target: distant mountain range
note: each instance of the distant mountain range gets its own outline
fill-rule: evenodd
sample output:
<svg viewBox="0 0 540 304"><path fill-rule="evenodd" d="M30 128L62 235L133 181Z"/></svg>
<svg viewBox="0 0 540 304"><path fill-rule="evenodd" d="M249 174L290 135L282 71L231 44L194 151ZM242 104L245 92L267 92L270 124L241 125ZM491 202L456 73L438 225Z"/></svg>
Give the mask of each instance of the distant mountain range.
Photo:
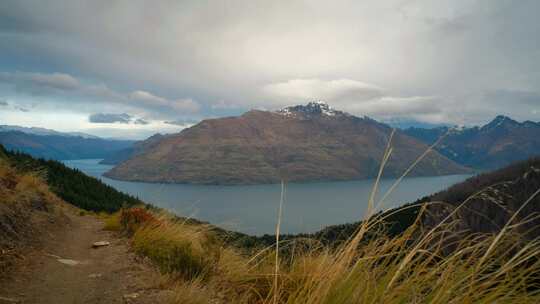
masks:
<svg viewBox="0 0 540 304"><path fill-rule="evenodd" d="M313 102L308 104L285 108L276 112L252 110L240 116L206 120L179 133L150 139L137 145L137 152L108 172L106 176L118 179L136 181L209 184L244 184L275 183L283 179L292 182L347 180L368 178L376 176L392 128L367 117L361 118L330 108L326 103ZM393 177L401 175L411 163L428 148L425 143L398 130L393 139L393 152L384 171L384 176ZM440 175L470 172L466 168L434 151L425 158L410 174L417 176Z"/></svg>
<svg viewBox="0 0 540 304"><path fill-rule="evenodd" d="M37 135L44 135L42 136L51 135L56 135L61 136L74 137L93 138L98 139L99 137L85 133L79 132L61 132L49 129L36 127L25 127L9 125L0 125L0 132L4 132L17 131L28 134Z"/></svg>
<svg viewBox="0 0 540 304"><path fill-rule="evenodd" d="M63 160L74 159L105 158L114 155L119 151L131 147L135 141L127 140L104 139L95 136L83 133L67 133L41 128L29 128L14 126L8 126L2 125L0 128L0 143L8 150L24 152L36 157L48 159Z"/></svg>
<svg viewBox="0 0 540 304"><path fill-rule="evenodd" d="M506 116L497 116L492 122L480 127L454 129L447 127L441 127L429 129L419 128L409 128L402 131L406 134L416 138L427 144L431 144L441 137L447 134L435 149L440 153L454 161L468 167L482 169L496 169L517 161L540 155L540 123L530 121L518 122Z"/></svg>

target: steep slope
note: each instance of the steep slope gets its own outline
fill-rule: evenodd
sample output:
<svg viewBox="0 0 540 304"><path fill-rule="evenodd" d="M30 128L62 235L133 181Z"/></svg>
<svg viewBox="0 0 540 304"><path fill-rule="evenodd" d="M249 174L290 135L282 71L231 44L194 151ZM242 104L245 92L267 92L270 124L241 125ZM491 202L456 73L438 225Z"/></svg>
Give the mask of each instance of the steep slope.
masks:
<svg viewBox="0 0 540 304"><path fill-rule="evenodd" d="M114 140L90 137L76 136L69 133L42 133L36 134L13 130L0 130L0 142L6 149L16 151L27 153L35 157L60 160L73 159L104 158L109 156L118 151L132 146L133 141L127 140Z"/></svg>
<svg viewBox="0 0 540 304"><path fill-rule="evenodd" d="M15 168L21 172L41 172L46 178L47 183L53 193L65 201L80 208L97 212L114 212L125 206L141 205L145 203L136 198L118 191L110 186L105 184L100 180L86 175L78 170L69 168L60 162L51 160L36 159L27 154L10 152L5 150L0 144L0 161L7 161Z"/></svg>
<svg viewBox="0 0 540 304"><path fill-rule="evenodd" d="M517 215L513 223L522 223L518 230L530 239L540 237L540 195L532 196L540 188L540 156L515 163L500 169L477 175L444 190L424 197L414 202L401 202L405 205L378 213L375 217L383 218L381 230L373 227L373 231L385 231L388 236L398 236L415 223L424 203L437 202L429 205L421 221L428 227L432 227L438 223L463 202L469 198L468 202L460 210L450 221L459 224L454 228L466 234L475 233L491 233L498 232L509 220L512 215L530 198L533 198ZM356 222L329 226L313 234L282 235L279 239L286 240L301 238L314 238L324 243L332 243L345 241L357 231L361 222ZM276 236L270 236L256 237L237 234L232 236L234 242L241 244L255 244L261 247L272 246ZM470 198L481 190L483 191L472 198ZM525 219L531 220L525 223Z"/></svg>
<svg viewBox="0 0 540 304"><path fill-rule="evenodd" d="M56 188L34 171L18 170L19 160L2 150L0 145L0 303L170 303L171 291L165 290L158 284L162 279L155 268L140 261L130 249L128 241L117 234L102 230L104 225L100 217L89 215L84 211L67 204L54 194L49 188ZM92 249L92 244L100 240L107 240L111 245L98 249ZM81 197L89 194L84 192Z"/></svg>
<svg viewBox="0 0 540 304"><path fill-rule="evenodd" d="M535 156L540 155L540 123L528 121L521 123L504 116L498 116L491 122L481 127L466 128L458 131L452 131L441 143L436 150L450 159L465 166L484 169L493 169L502 167L516 161L523 160ZM423 141L428 144L432 143L449 130L445 127L432 129L412 128L404 130L405 133Z"/></svg>
<svg viewBox="0 0 540 304"><path fill-rule="evenodd" d="M540 158L534 158L526 161L520 162L496 171L480 175L452 187L445 191L432 196L431 200L435 202L443 202L433 204L428 207L423 218L423 225L428 228L436 226L444 219L450 216L446 223L452 222L453 226L452 230L457 233L457 237L460 238L472 233L483 234L497 233L507 225L511 224L509 228L515 233L519 233L519 238L529 240L537 239L540 235L540 197L537 192L540 188Z"/></svg>
<svg viewBox="0 0 540 304"><path fill-rule="evenodd" d="M240 184L277 183L282 178L292 182L361 179L375 176L391 131L390 127L368 118L360 118L335 110L322 103L310 103L305 106L289 107L276 112L250 110L241 116L207 120L177 134L165 137L145 151L120 164L108 172L106 176L124 180L158 182L211 184ZM428 148L424 143L397 131L393 139L394 152L385 171L385 176L398 176L420 155ZM465 168L434 152L418 165L412 175L435 175L467 172Z"/></svg>

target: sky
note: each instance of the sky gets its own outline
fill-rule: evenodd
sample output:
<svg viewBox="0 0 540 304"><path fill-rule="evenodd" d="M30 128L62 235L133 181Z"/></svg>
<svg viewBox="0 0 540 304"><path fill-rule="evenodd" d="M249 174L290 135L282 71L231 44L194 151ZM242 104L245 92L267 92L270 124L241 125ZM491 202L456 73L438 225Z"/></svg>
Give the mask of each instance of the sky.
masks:
<svg viewBox="0 0 540 304"><path fill-rule="evenodd" d="M235 0L221 1L159 1L119 0L115 1L3 0L0 4L0 124L43 127L64 131L80 131L104 137L144 138L158 132L165 133L176 132L203 119L241 114L250 109L273 110L314 100L324 100L334 108L360 116L366 115L385 122L414 121L431 124L475 125L485 123L500 114L519 120L540 120L540 0L448 0L278 1Z"/></svg>

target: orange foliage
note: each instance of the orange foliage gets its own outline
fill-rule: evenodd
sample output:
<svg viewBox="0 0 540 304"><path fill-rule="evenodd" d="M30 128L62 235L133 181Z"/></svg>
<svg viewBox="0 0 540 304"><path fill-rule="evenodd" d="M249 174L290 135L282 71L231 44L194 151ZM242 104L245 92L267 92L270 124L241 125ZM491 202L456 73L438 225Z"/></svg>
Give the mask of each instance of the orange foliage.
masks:
<svg viewBox="0 0 540 304"><path fill-rule="evenodd" d="M159 220L150 212L143 208L132 208L128 209L122 209L120 218L120 222L125 231L130 235L131 235L139 228L144 225L154 224L159 224Z"/></svg>

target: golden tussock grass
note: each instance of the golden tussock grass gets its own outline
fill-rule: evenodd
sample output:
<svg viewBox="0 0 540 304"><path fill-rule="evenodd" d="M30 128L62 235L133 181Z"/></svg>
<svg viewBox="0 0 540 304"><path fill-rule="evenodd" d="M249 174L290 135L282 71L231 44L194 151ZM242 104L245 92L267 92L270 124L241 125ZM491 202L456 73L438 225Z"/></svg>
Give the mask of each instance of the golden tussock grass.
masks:
<svg viewBox="0 0 540 304"><path fill-rule="evenodd" d="M58 197L51 192L43 176L43 172L35 172L23 173L19 172L14 168L4 159L0 159L0 198L3 203L19 203L36 202L38 201L43 203L50 202L59 201Z"/></svg>
<svg viewBox="0 0 540 304"><path fill-rule="evenodd" d="M104 218L104 225L103 229L109 231L121 231L122 229L121 219L121 215L120 211L115 213L111 214Z"/></svg>
<svg viewBox="0 0 540 304"><path fill-rule="evenodd" d="M460 232L453 216L471 200L466 200L434 227L424 227L419 219L426 208L424 204L416 223L396 237L388 237L381 231L373 231L383 219L372 216L374 211L383 204L388 192L382 195L383 199L375 203L379 179L392 151L390 135L388 146L383 156L381 168L368 203L368 214L354 235L335 249L315 245L299 250L289 250L287 255L280 254L285 246L295 246L294 242L282 243L279 238L280 217L278 221L275 247L267 248L252 256L244 256L232 248L224 247L212 237L212 231L204 226L193 226L164 217L155 216L145 224L137 224L133 234L133 246L135 251L150 258L165 272L178 273L175 303L273 303L302 304L411 303L540 303L540 239L525 240L518 231L519 223L509 222L500 232L493 234L469 234ZM431 150L432 145L403 175L396 184ZM279 208L283 207L285 190L283 186ZM536 192L524 205L528 204L540 192ZM481 190L472 196L483 194Z"/></svg>

